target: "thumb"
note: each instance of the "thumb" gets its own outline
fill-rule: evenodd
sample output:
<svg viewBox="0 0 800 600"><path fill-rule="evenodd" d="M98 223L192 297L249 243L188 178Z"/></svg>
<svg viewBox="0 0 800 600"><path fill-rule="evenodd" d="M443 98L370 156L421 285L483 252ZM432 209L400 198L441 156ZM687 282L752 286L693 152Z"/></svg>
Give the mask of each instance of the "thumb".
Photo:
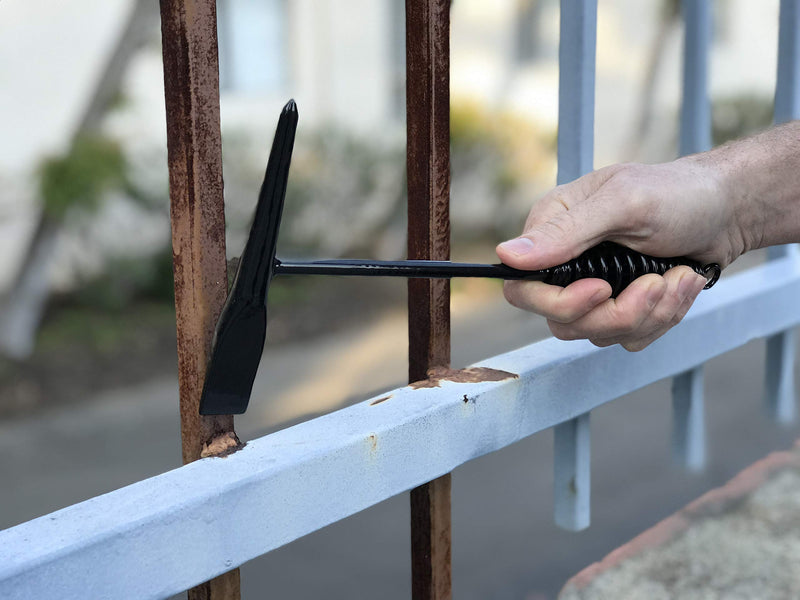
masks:
<svg viewBox="0 0 800 600"><path fill-rule="evenodd" d="M602 221L583 211L576 209L571 211L565 211L545 221L530 223L522 235L497 245L496 251L502 262L514 268L532 270L548 268L568 261L603 240L608 228L602 225Z"/></svg>
<svg viewBox="0 0 800 600"><path fill-rule="evenodd" d="M496 251L502 262L514 268L529 270L548 268L566 262L591 247L608 238L609 233L620 226L621 211L619 203L614 201L611 195L599 192L622 167L610 166L590 173L570 183L556 187L543 197L532 209L526 223L525 230L521 236L498 245Z"/></svg>

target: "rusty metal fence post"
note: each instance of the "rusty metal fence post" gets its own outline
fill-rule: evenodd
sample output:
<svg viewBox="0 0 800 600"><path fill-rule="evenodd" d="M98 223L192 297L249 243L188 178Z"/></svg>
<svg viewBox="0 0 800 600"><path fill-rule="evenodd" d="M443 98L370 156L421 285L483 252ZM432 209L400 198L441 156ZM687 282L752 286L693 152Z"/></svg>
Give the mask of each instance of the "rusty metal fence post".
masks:
<svg viewBox="0 0 800 600"><path fill-rule="evenodd" d="M160 0L167 126L170 195L177 331L182 451L184 463L235 449L239 443L234 431L232 415L200 417L199 402L215 324L225 300L227 288L219 97L219 83L215 0ZM237 568L189 591L189 600L235 600L240 597L239 572Z"/></svg>
<svg viewBox="0 0 800 600"><path fill-rule="evenodd" d="M448 260L450 256L449 192L450 183L449 128L449 56L450 0L406 0L406 55L408 230L408 259ZM451 556L450 473L411 491L412 596L415 600L451 598ZM408 286L409 328L409 378L411 382L426 379L429 368L450 365L450 288L448 279L409 279Z"/></svg>

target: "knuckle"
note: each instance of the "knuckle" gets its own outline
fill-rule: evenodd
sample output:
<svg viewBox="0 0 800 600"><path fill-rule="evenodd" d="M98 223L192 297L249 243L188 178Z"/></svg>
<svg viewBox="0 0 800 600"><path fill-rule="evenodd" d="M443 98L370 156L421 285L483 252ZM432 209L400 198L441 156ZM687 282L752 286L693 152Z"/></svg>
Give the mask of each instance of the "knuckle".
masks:
<svg viewBox="0 0 800 600"><path fill-rule="evenodd" d="M581 335L572 328L561 323L548 319L547 324L553 336L559 340L570 341L580 339L585 336Z"/></svg>
<svg viewBox="0 0 800 600"><path fill-rule="evenodd" d="M629 310L620 310L615 306L606 310L609 324L608 329L619 334L629 333L635 330L641 320L640 315L633 311Z"/></svg>
<svg viewBox="0 0 800 600"><path fill-rule="evenodd" d="M564 324L571 323L582 317L585 311L582 307L574 304L565 304L559 305L550 317L554 321Z"/></svg>

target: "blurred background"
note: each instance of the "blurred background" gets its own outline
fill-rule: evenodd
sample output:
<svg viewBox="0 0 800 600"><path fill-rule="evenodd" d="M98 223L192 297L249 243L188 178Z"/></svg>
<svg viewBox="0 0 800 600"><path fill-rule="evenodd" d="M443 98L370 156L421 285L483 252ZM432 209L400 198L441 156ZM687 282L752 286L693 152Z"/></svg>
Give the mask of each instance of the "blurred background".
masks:
<svg viewBox="0 0 800 600"><path fill-rule="evenodd" d="M0 527L5 527L180 465L163 81L157 3L147 0L5 0L0 7L0 334L0 471ZM279 246L279 256L402 258L405 252L404 3L398 0L218 0L218 23L228 256L233 260L243 247L280 107L292 96L298 102L300 122ZM457 598L551 598L568 576L773 448L788 446L798 431L776 428L760 413L763 343L756 342L710 363L707 371L710 435L710 468L702 475L683 474L669 466L669 392L664 382L598 410L594 423L595 525L582 535L559 532L550 522L552 453L549 432L457 470L454 480L454 573ZM494 244L518 233L533 199L555 185L559 8L558 0L455 0L452 7L451 111L453 259L492 262ZM403 383L406 371L405 283L393 281L298 277L277 279L270 291L268 342L248 415L236 422L244 440L331 410ZM677 0L600 0L598 14L595 167L622 161L662 161L677 157L682 29ZM407 500L398 497L243 567L245 597L362 597L370 590L388 598L409 597ZM714 3L711 92L715 144L769 126L776 69L778 1L720 0ZM456 367L532 342L548 334L541 319L506 307L497 281L453 282L453 354Z"/></svg>

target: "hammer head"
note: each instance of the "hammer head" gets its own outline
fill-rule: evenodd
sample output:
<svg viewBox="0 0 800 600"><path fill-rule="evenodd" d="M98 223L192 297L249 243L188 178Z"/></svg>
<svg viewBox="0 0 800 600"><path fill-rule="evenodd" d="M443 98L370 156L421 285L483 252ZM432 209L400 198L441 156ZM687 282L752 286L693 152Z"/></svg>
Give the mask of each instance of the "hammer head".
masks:
<svg viewBox="0 0 800 600"><path fill-rule="evenodd" d="M216 327L200 405L200 415L243 414L248 405L253 383L263 350L267 321L266 308L268 289L273 274L278 233L286 191L290 164L298 117L295 101L291 100L285 105L280 116L249 236L238 266L234 281Z"/></svg>

